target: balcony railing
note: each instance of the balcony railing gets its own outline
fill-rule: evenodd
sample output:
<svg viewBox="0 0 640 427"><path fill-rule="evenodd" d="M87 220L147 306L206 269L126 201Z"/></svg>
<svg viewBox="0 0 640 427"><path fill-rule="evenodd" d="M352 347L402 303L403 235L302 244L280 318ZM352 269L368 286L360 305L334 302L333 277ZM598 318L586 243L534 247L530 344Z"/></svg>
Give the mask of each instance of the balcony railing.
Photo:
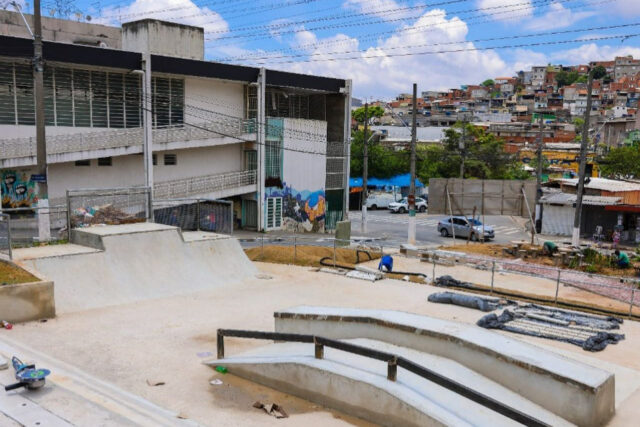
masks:
<svg viewBox="0 0 640 427"><path fill-rule="evenodd" d="M47 136L47 154L62 154L76 152L139 146L142 147L144 137L142 128L132 128L128 129L114 129L101 131L71 134ZM239 137L244 134L255 132L254 120L235 119L216 122L190 123L179 126L175 126L153 129L153 136L154 144L176 142L200 140L229 137ZM25 137L10 139L0 140L0 159L10 159L30 157L36 155L36 137Z"/></svg>
<svg viewBox="0 0 640 427"><path fill-rule="evenodd" d="M256 185L257 181L257 175L255 170L243 171L203 176L163 182L159 182L154 185L154 199L168 199L179 198L197 195L204 195L215 192L228 190L251 185Z"/></svg>

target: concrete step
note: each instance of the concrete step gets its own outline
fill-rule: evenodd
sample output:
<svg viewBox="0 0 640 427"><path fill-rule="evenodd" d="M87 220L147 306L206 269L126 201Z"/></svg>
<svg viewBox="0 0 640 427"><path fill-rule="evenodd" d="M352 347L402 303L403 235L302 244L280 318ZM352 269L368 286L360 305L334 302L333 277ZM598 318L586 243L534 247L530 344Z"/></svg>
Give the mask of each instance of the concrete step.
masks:
<svg viewBox="0 0 640 427"><path fill-rule="evenodd" d="M275 332L311 335L335 339L367 338L381 341L450 359L511 390L529 400L573 423L580 425L602 425L609 421L615 412L615 378L612 373L562 356L556 353L502 334L464 323L446 320L399 311L306 306L301 306L275 312Z"/></svg>
<svg viewBox="0 0 640 427"><path fill-rule="evenodd" d="M518 423L471 400L399 367L396 382L387 380L387 366L384 362L326 347L323 359L315 359L313 344L289 343L279 343L267 345L233 357L207 362L211 366L223 365L232 373L246 378L383 425L431 425L436 424L457 425L510 426ZM557 426L572 425L567 421L501 385L452 360L408 348L368 339L352 339L343 341L365 347L398 355L421 365L550 425Z"/></svg>

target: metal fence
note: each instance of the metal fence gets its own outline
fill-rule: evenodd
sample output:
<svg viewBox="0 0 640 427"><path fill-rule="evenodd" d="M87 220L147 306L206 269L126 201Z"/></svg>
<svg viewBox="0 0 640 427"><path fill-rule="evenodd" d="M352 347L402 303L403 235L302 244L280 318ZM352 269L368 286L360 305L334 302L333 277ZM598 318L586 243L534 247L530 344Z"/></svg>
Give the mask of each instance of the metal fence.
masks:
<svg viewBox="0 0 640 427"><path fill-rule="evenodd" d="M41 242L40 224L48 224L49 230L43 233L46 237L46 242L58 242L68 240L68 235L67 208L63 205L57 205L45 208L41 207L17 208L3 209L3 214L8 216L9 231L11 238L11 244L13 248L29 246ZM44 221L40 221L44 215L47 217Z"/></svg>
<svg viewBox="0 0 640 427"><path fill-rule="evenodd" d="M7 214L0 213L0 254L7 256L10 259L12 259L12 251L10 221L10 216Z"/></svg>
<svg viewBox="0 0 640 427"><path fill-rule="evenodd" d="M145 222L152 218L152 203L151 192L148 187L130 187L129 188L85 189L67 190L66 196L68 213L67 220L69 229L79 228L99 224L115 225L141 222Z"/></svg>
<svg viewBox="0 0 640 427"><path fill-rule="evenodd" d="M234 228L233 209L233 202L209 199L173 199L171 200L154 200L153 205L154 221L157 223L179 227L183 230L188 231L206 231L227 234L231 234Z"/></svg>

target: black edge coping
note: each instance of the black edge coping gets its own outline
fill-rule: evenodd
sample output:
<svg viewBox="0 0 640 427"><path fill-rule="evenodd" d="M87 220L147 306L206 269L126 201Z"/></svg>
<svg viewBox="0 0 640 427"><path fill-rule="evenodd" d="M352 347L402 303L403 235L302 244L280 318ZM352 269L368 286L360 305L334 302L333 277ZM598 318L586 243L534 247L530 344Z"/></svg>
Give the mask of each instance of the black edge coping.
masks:
<svg viewBox="0 0 640 427"><path fill-rule="evenodd" d="M127 69L132 70L141 68L142 54L135 52L47 41L43 41L43 48L44 59L49 61ZM257 82L259 72L259 68L182 58L171 57L156 55L151 55L152 71L173 74L222 79L226 80L246 82ZM309 75L273 70L266 70L267 85L305 89L339 93L341 88L345 87L345 80L333 78ZM33 56L33 41L26 38L6 36L0 36L0 56L18 57L29 58Z"/></svg>
<svg viewBox="0 0 640 427"><path fill-rule="evenodd" d="M235 81L248 82L256 82L258 78L259 69L250 67L190 59L171 57L156 55L151 55L152 72L156 72L185 75L200 77L215 78Z"/></svg>
<svg viewBox="0 0 640 427"><path fill-rule="evenodd" d="M78 45L47 41L43 41L43 56L45 61L54 61L58 62L126 69L131 70L136 69L140 69L142 57L140 53L96 47ZM0 36L0 55L3 56L31 58L33 55L33 42L31 39L7 36Z"/></svg>

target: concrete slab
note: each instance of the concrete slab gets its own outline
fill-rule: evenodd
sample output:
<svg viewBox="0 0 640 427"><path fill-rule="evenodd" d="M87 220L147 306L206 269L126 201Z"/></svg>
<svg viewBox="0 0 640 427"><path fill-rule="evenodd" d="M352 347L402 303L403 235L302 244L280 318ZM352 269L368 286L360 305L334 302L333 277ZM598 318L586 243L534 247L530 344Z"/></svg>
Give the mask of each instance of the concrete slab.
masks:
<svg viewBox="0 0 640 427"><path fill-rule="evenodd" d="M581 425L600 425L608 421L615 413L615 380L611 373L564 357L517 340L471 325L398 311L336 308L332 307L300 306L274 313L277 332L308 334L336 339L369 338L415 349L451 359L507 387L528 399L574 423Z"/></svg>
<svg viewBox="0 0 640 427"><path fill-rule="evenodd" d="M269 345L223 359L205 362L211 366L223 365L233 373L269 386L278 387L285 386L283 390L344 411L355 411L356 415L380 424L389 417L390 406L401 404L392 400L399 399L407 407L403 412L394 408L392 413L399 417L413 412L412 419L388 420L387 425L408 424L426 425L438 421L450 425L517 425L517 423L487 408L412 373L399 368L396 383L386 379L386 363L325 347L323 359L314 359L313 344L283 343ZM502 386L451 360L410 349L374 340L356 339L343 341L402 356L525 413L553 426L566 426L572 424ZM338 390L335 386L329 396L320 396L322 381L311 381L313 369L323 371L323 375L340 377L344 385ZM377 388L377 399L373 402L366 399L366 394L362 389Z"/></svg>
<svg viewBox="0 0 640 427"><path fill-rule="evenodd" d="M92 227L76 230L76 237L96 249L84 252L74 251L75 247L60 251L54 256L48 251L44 257L23 258L18 263L39 276L54 281L56 308L58 313L68 312L157 298L215 288L224 284L234 283L251 277L258 271L244 253L237 240L231 237L199 235L185 241L178 228L155 224L140 223L114 226Z"/></svg>

